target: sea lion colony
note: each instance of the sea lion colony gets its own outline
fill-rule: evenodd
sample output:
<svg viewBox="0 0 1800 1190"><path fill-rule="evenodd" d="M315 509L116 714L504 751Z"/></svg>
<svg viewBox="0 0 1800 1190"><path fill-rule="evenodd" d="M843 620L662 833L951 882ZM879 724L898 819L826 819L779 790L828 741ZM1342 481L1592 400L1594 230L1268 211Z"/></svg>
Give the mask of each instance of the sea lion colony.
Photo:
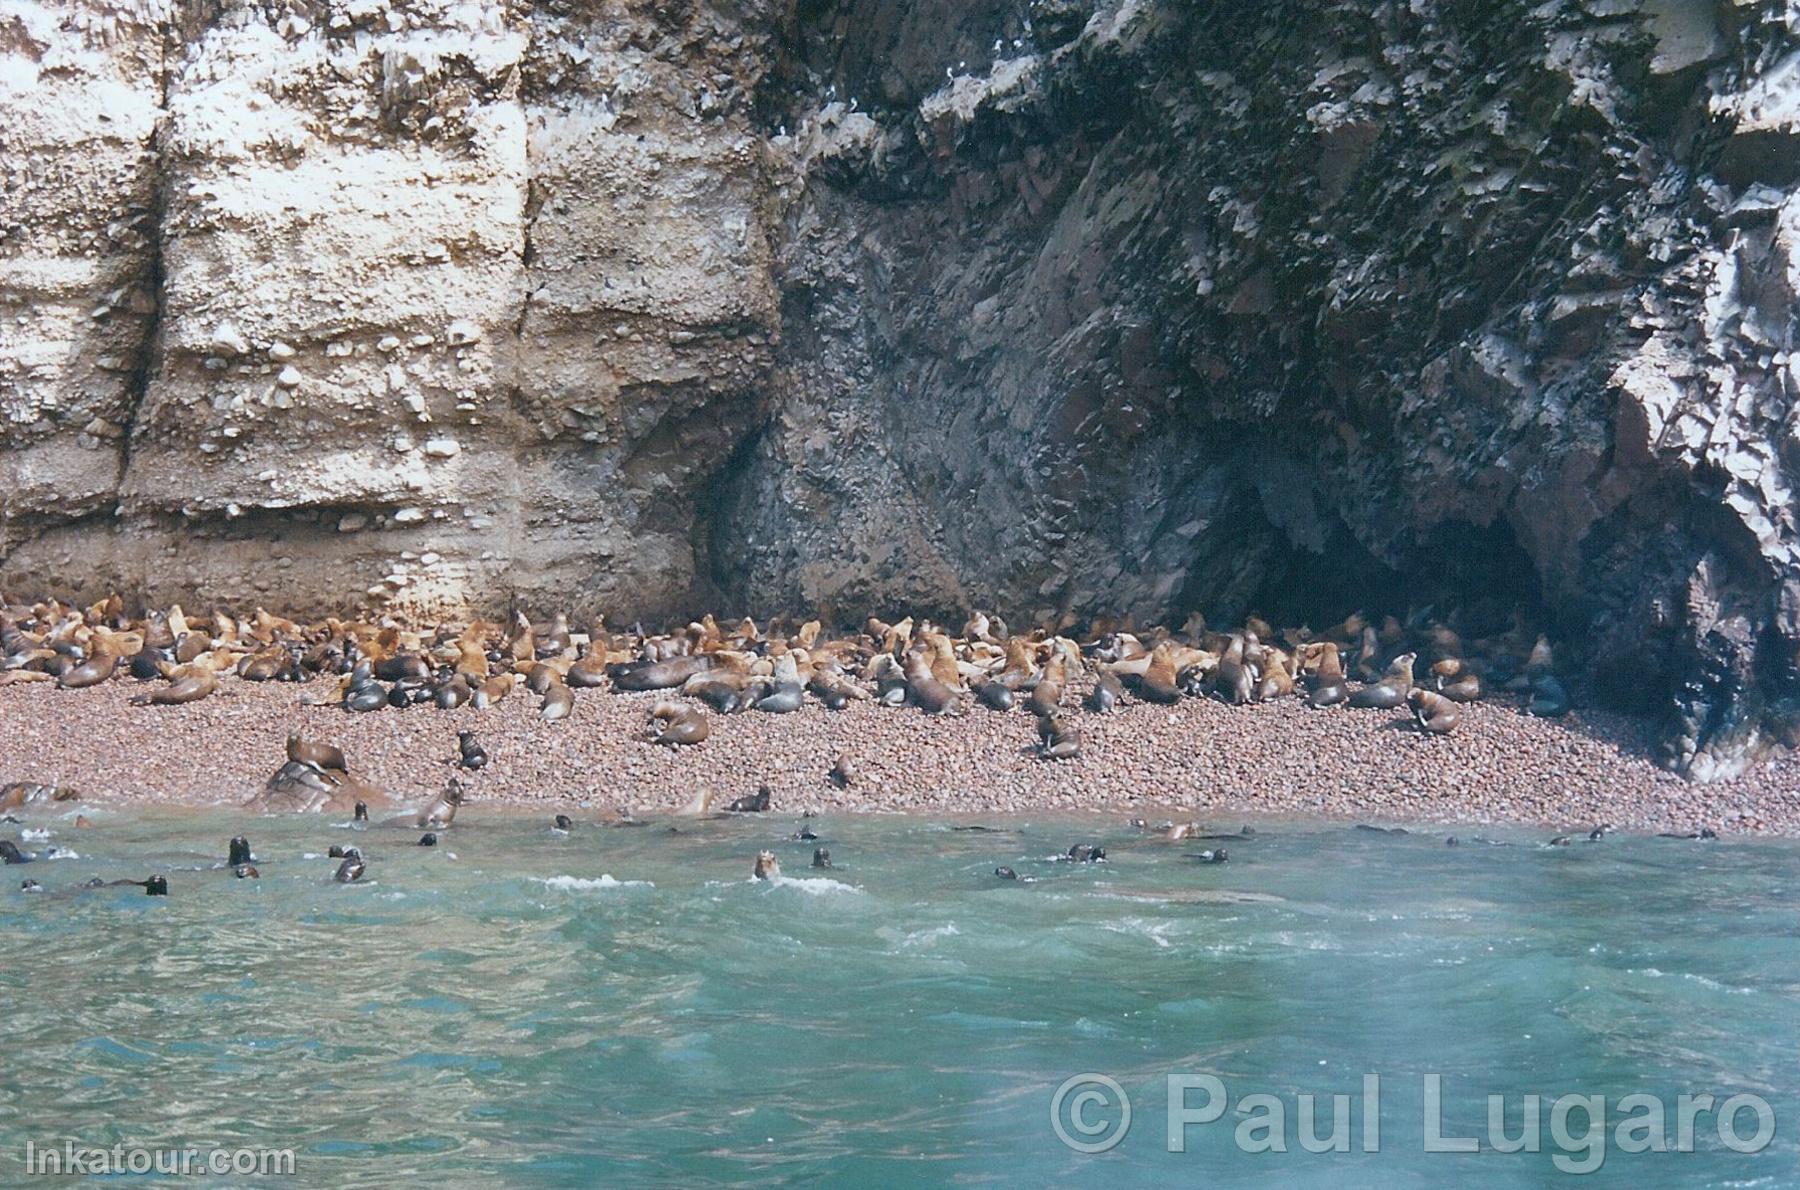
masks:
<svg viewBox="0 0 1800 1190"><path fill-rule="evenodd" d="M1460 705L1505 693L1534 715L1559 716L1571 705L1547 638L1521 621L1500 635L1465 641L1453 623L1420 615L1374 623L1357 614L1326 629L1275 629L1255 616L1229 631L1214 630L1196 613L1178 631L1101 617L1078 639L1041 629L1015 635L998 616L977 612L955 634L928 619L868 620L859 632L829 638L816 619L792 629L778 621L764 629L748 618L726 628L710 615L669 633L609 632L603 620L578 634L563 613L536 624L520 612L506 625L485 621L423 629L396 623L327 619L307 625L273 615L188 617L179 606L130 617L116 595L85 609L52 601L28 605L0 602L0 684L43 681L78 690L128 675L146 687L134 703L172 706L210 697L225 679L304 682L325 674L339 679L329 695L302 698L367 714L417 706L485 708L521 692L537 697L543 721L564 721L576 712L575 690L666 691L644 724L645 737L673 748L702 744L709 734L707 714L795 712L810 698L832 711L862 699L937 715L1024 708L1038 720L1039 754L1050 761L1080 755L1080 714L1106 714L1132 697L1160 705L1203 697L1238 706L1294 697L1311 706L1403 711L1418 731L1441 735L1457 728ZM291 756L297 792L330 766ZM465 749L460 762L472 771L487 759ZM1078 677L1091 685L1084 700L1071 694Z"/></svg>

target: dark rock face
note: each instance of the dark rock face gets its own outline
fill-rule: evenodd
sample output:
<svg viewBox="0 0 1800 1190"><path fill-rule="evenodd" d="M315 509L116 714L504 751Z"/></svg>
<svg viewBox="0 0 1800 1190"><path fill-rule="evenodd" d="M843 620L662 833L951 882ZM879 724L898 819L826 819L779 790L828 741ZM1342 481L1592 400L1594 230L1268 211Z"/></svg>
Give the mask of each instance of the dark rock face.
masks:
<svg viewBox="0 0 1800 1190"><path fill-rule="evenodd" d="M31 27L0 50L35 62L61 50L68 111L86 114L94 87L117 109L83 156L54 121L21 121L22 184L0 199L0 224L93 221L113 201L103 241L0 239L0 290L35 315L0 331L0 579L29 588L119 586L149 595L339 607L352 595L403 611L520 601L651 618L716 607L858 619L868 610L1000 608L1018 622L1065 622L1095 611L1312 619L1429 605L1491 624L1521 608L1550 623L1601 696L1668 719L1669 762L1701 778L1733 773L1800 724L1800 414L1793 344L1800 301L1800 18L1773 0L1615 0L1214 3L1186 0L826 0L464 6L405 0L381 18L178 4L169 20L118 15L110 32ZM105 171L67 183L70 154Z"/></svg>

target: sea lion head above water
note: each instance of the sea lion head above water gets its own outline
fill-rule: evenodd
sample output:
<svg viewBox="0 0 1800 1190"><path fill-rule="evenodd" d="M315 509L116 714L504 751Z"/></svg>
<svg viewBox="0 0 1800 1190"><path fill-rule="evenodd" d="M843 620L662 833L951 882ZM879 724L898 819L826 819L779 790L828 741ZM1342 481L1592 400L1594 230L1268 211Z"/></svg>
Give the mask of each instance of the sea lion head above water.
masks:
<svg viewBox="0 0 1800 1190"><path fill-rule="evenodd" d="M254 860L248 840L245 836L240 835L231 839L228 845L228 855L227 866L234 868L249 864Z"/></svg>
<svg viewBox="0 0 1800 1190"><path fill-rule="evenodd" d="M781 876L779 863L772 852L764 850L757 855L753 869L754 878L760 880L774 880Z"/></svg>

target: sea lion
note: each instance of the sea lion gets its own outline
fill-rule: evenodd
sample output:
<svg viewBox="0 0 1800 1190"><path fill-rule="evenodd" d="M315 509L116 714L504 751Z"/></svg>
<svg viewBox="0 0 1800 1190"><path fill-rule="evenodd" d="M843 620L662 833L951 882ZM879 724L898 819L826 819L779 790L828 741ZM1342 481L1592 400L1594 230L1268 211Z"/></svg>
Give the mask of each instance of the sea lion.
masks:
<svg viewBox="0 0 1800 1190"><path fill-rule="evenodd" d="M548 723L567 719L573 711L574 699L571 689L559 680L552 684L544 694L539 713L540 718Z"/></svg>
<svg viewBox="0 0 1800 1190"><path fill-rule="evenodd" d="M8 865L26 864L32 862L37 857L29 853L21 852L17 845L9 840L0 840L0 863Z"/></svg>
<svg viewBox="0 0 1800 1190"><path fill-rule="evenodd" d="M753 877L758 880L772 880L779 879L781 874L779 863L772 852L765 850L758 853L753 868Z"/></svg>
<svg viewBox="0 0 1800 1190"><path fill-rule="evenodd" d="M245 836L240 835L233 838L229 841L227 866L234 868L252 863L255 858L252 853L248 840Z"/></svg>
<svg viewBox="0 0 1800 1190"><path fill-rule="evenodd" d="M1101 669L1094 687L1090 690L1085 703L1088 710L1097 713L1107 713L1118 707L1123 698L1124 692L1123 685L1117 676L1109 670Z"/></svg>
<svg viewBox="0 0 1800 1190"><path fill-rule="evenodd" d="M909 698L926 713L940 714L959 704L960 697L957 691L934 675L925 654L915 650L907 653L903 666Z"/></svg>
<svg viewBox="0 0 1800 1190"><path fill-rule="evenodd" d="M369 809L366 802L360 800L355 803L353 811L353 821L360 822L367 822L369 819Z"/></svg>
<svg viewBox="0 0 1800 1190"><path fill-rule="evenodd" d="M1042 758L1059 760L1077 758L1080 754L1079 736L1073 724L1057 713L1051 713L1039 719L1039 753Z"/></svg>
<svg viewBox="0 0 1800 1190"><path fill-rule="evenodd" d="M489 755L477 739L473 731L464 730L458 732L459 750L460 754L457 763L462 768L469 771L477 771L485 767L489 762Z"/></svg>
<svg viewBox="0 0 1800 1190"><path fill-rule="evenodd" d="M1035 716L1041 719L1052 714L1059 708L1064 690L1067 684L1068 659L1064 654L1058 652L1053 654L1040 673L1027 701L1027 709Z"/></svg>
<svg viewBox="0 0 1800 1190"><path fill-rule="evenodd" d="M1481 700L1485 692L1481 678L1461 658L1453 657L1439 660L1431 666L1431 671L1437 691L1445 697L1459 703L1472 703Z"/></svg>
<svg viewBox="0 0 1800 1190"><path fill-rule="evenodd" d="M1316 709L1344 702L1350 696L1336 643L1325 642L1314 647L1315 667L1308 676L1308 704Z"/></svg>
<svg viewBox="0 0 1800 1190"><path fill-rule="evenodd" d="M121 883L143 886L146 896L168 896L168 883L166 877L161 875L154 875L143 881L125 881Z"/></svg>
<svg viewBox="0 0 1800 1190"><path fill-rule="evenodd" d="M816 841L819 837L815 831L808 825L803 825L790 835L790 841Z"/></svg>
<svg viewBox="0 0 1800 1190"><path fill-rule="evenodd" d="M1166 639L1150 652L1148 665L1139 679L1138 692L1148 701L1166 705L1179 702L1183 696L1179 683L1179 675L1174 659L1176 646Z"/></svg>
<svg viewBox="0 0 1800 1190"><path fill-rule="evenodd" d="M705 713L699 709L668 702L659 702L650 713L648 731L650 742L666 744L672 747L679 745L695 745L706 739L710 730Z"/></svg>
<svg viewBox="0 0 1800 1190"><path fill-rule="evenodd" d="M725 807L725 811L740 813L757 813L769 811L772 800L772 792L767 784L762 783L755 793L742 796L734 800Z"/></svg>
<svg viewBox="0 0 1800 1190"><path fill-rule="evenodd" d="M434 847L438 845L439 840L437 834L433 832L427 832L420 837L417 845L421 847Z"/></svg>
<svg viewBox="0 0 1800 1190"><path fill-rule="evenodd" d="M20 891L27 893L43 892L42 887L38 881L28 878L23 880L20 886Z"/></svg>
<svg viewBox="0 0 1800 1190"><path fill-rule="evenodd" d="M1393 660L1380 680L1357 691L1349 697L1348 704L1351 708L1372 709L1394 709L1405 703L1413 683L1412 665L1416 658L1415 654L1408 652L1400 655Z"/></svg>
<svg viewBox="0 0 1800 1190"><path fill-rule="evenodd" d="M824 848L815 848L811 866L816 869L830 869L834 867L831 859L829 850Z"/></svg>
<svg viewBox="0 0 1800 1190"><path fill-rule="evenodd" d="M101 646L84 661L65 672L57 678L58 686L65 689L82 689L97 685L113 677L118 665L119 658L109 647Z"/></svg>
<svg viewBox="0 0 1800 1190"><path fill-rule="evenodd" d="M1068 860L1079 863L1092 863L1105 860L1106 856L1104 848L1098 845L1083 843L1079 843L1071 846L1066 856Z"/></svg>
<svg viewBox="0 0 1800 1190"><path fill-rule="evenodd" d="M1542 717L1559 717L1570 711L1571 703L1568 691L1554 674L1540 674L1530 681L1531 696L1525 709L1532 715Z"/></svg>
<svg viewBox="0 0 1800 1190"><path fill-rule="evenodd" d="M560 814L556 814L553 820L553 830L565 834L572 830L574 824L568 815Z"/></svg>
<svg viewBox="0 0 1800 1190"><path fill-rule="evenodd" d="M840 754L834 760L833 766L827 777L840 789L847 788L855 780L855 768L847 758Z"/></svg>
<svg viewBox="0 0 1800 1190"><path fill-rule="evenodd" d="M1015 870L1007 866L1001 866L994 869L994 875L1003 880L1010 880L1015 881L1019 879L1018 875Z"/></svg>
<svg viewBox="0 0 1800 1190"><path fill-rule="evenodd" d="M678 687L697 674L706 672L714 667L714 660L708 653L674 658L663 661L642 661L608 667L608 675L617 691L643 691Z"/></svg>
<svg viewBox="0 0 1800 1190"><path fill-rule="evenodd" d="M452 825L458 808L464 800L465 790L460 781L453 777L447 782L445 790L419 811L395 816L383 822L382 826L421 830L444 830Z"/></svg>
<svg viewBox="0 0 1800 1190"><path fill-rule="evenodd" d="M1213 676L1213 694L1228 705L1244 705L1250 702L1254 693L1254 683L1252 671L1245 658L1246 646L1245 638L1240 635L1233 635L1227 648L1220 658Z"/></svg>
<svg viewBox="0 0 1800 1190"><path fill-rule="evenodd" d="M79 794L70 787L54 786L33 782L20 781L8 783L0 787L0 811L21 808L25 806L79 799Z"/></svg>
<svg viewBox="0 0 1800 1190"><path fill-rule="evenodd" d="M1656 837L1663 838L1691 840L1716 840L1719 836L1715 829L1708 827L1703 827L1696 831L1684 833L1666 832L1659 833Z"/></svg>
<svg viewBox="0 0 1800 1190"><path fill-rule="evenodd" d="M1422 688L1414 688L1407 697L1416 724L1422 732L1430 734L1448 734L1460 724L1461 711L1457 703L1444 696Z"/></svg>
<svg viewBox="0 0 1800 1190"><path fill-rule="evenodd" d="M146 696L135 696L130 701L132 705L180 705L194 702L209 696L219 688L216 675L209 670L194 671L190 670L167 686L157 690Z"/></svg>
<svg viewBox="0 0 1800 1190"><path fill-rule="evenodd" d="M1192 854L1188 857L1202 863L1215 864L1228 862L1228 852L1223 848L1205 850Z"/></svg>
<svg viewBox="0 0 1800 1190"><path fill-rule="evenodd" d="M335 882L342 884L352 883L360 880L366 870L366 866L359 850L352 847L344 850L344 857L333 878Z"/></svg>
<svg viewBox="0 0 1800 1190"><path fill-rule="evenodd" d="M333 745L307 741L296 734L289 734L287 741L286 753L289 760L313 766L322 772L347 772L347 760L342 750Z"/></svg>
<svg viewBox="0 0 1800 1190"><path fill-rule="evenodd" d="M260 879L260 871L253 865L247 863L234 866L232 870L235 878L240 879Z"/></svg>

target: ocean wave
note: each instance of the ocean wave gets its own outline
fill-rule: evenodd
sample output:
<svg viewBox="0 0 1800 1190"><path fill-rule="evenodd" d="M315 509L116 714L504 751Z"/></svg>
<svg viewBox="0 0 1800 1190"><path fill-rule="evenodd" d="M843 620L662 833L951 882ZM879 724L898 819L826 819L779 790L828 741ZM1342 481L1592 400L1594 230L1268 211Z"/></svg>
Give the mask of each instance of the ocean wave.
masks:
<svg viewBox="0 0 1800 1190"><path fill-rule="evenodd" d="M609 874L603 874L597 879L575 877L568 875L560 875L548 878L534 878L539 883L543 884L547 887L564 891L586 891L604 889L635 887L654 887L653 882L638 880L617 880Z"/></svg>

